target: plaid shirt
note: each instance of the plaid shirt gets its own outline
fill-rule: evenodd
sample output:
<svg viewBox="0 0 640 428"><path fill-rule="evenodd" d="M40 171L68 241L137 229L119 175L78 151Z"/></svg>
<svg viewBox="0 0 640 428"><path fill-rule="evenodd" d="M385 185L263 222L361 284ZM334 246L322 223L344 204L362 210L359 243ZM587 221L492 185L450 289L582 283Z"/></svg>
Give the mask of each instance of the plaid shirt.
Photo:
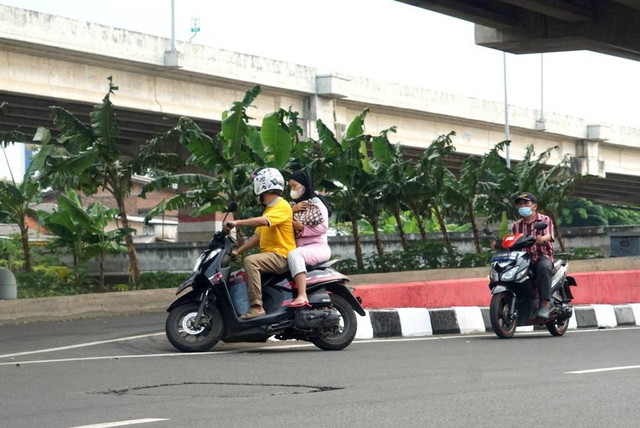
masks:
<svg viewBox="0 0 640 428"><path fill-rule="evenodd" d="M528 224L523 217L513 224L512 230L512 234L521 233L534 236L542 236L548 234L552 235L550 241L540 244L536 244L524 250L531 255L531 262L536 263L540 256L546 256L554 263L554 251L552 242L555 242L555 227L548 216L537 213L533 222ZM544 229L540 230L535 230L533 227L536 222L546 222L548 226Z"/></svg>

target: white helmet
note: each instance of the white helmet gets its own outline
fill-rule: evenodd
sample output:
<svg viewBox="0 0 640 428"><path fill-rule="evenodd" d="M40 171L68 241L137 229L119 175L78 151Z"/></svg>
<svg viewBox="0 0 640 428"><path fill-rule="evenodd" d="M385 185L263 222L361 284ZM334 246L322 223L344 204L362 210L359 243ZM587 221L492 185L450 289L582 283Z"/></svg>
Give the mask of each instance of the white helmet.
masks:
<svg viewBox="0 0 640 428"><path fill-rule="evenodd" d="M269 191L284 191L284 179L281 173L276 168L261 168L252 174L253 179L254 193L259 196Z"/></svg>

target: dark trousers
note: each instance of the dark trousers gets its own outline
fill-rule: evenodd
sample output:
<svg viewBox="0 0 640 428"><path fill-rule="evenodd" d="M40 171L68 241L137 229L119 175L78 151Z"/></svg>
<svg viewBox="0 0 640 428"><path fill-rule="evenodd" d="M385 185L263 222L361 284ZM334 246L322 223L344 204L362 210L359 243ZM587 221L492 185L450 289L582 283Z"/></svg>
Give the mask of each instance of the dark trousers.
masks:
<svg viewBox="0 0 640 428"><path fill-rule="evenodd" d="M534 274L538 286L540 298L542 300L550 300L551 283L552 279L553 263L550 259L542 255L533 266Z"/></svg>

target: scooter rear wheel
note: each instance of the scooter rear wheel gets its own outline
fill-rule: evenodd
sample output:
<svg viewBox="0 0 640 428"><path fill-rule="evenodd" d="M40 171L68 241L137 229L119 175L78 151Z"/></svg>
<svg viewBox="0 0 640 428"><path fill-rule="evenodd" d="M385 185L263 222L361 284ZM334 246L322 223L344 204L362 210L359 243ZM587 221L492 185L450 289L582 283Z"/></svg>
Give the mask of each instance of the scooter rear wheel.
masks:
<svg viewBox="0 0 640 428"><path fill-rule="evenodd" d="M350 304L342 297L332 293L331 298L333 307L340 313L341 319L340 328L338 332L330 336L322 337L318 337L311 340L314 345L323 350L340 350L345 348L354 340L357 330L357 319L354 311Z"/></svg>
<svg viewBox="0 0 640 428"><path fill-rule="evenodd" d="M223 321L220 311L214 306L205 309L205 313L202 318L200 326L194 326L193 321L199 308L199 302L190 302L173 308L170 312L165 323L165 329L168 340L176 349L186 352L202 352L210 350L221 339L223 332Z"/></svg>
<svg viewBox="0 0 640 428"><path fill-rule="evenodd" d="M569 323L569 319L565 319L559 326L557 320L554 320L546 323L546 326L551 335L556 336L563 336L566 332L568 328Z"/></svg>
<svg viewBox="0 0 640 428"><path fill-rule="evenodd" d="M516 319L510 317L509 312L512 300L515 297L507 293L493 294L490 305L490 321L495 334L500 338L511 338L515 333L517 324Z"/></svg>

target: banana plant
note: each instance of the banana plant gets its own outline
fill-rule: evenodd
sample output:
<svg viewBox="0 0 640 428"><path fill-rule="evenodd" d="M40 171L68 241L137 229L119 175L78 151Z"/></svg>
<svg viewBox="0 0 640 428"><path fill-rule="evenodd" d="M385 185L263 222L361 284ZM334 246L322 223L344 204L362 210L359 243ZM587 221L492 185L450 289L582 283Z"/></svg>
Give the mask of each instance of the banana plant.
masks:
<svg viewBox="0 0 640 428"><path fill-rule="evenodd" d="M177 125L161 139L177 138L191 154L184 165L194 171L176 174L172 172L166 172L144 187L141 196L145 197L150 191L177 185L182 191L177 195L156 205L147 216L147 220L168 210L192 207L191 215L195 217L221 211L231 199L239 202L241 216L251 216L258 215L251 179L252 172L259 167L266 166L282 169L290 162L293 150L298 150L299 137L301 130L297 123L297 112L281 109L264 117L260 129L250 124L249 110L261 90L259 86L247 91L243 100L234 102L229 109L222 114L221 132L214 137L207 135L191 119L184 117L180 119Z"/></svg>
<svg viewBox="0 0 640 428"><path fill-rule="evenodd" d="M111 100L118 88L109 76L108 91L100 104L95 105L90 115L90 125L85 125L71 113L65 109L57 106L51 107L53 122L58 132L57 141L64 149L64 154L53 154L48 157L43 177L45 183L59 190L70 188L78 189L87 195L91 195L101 188L110 193L115 199L119 212L119 216L125 229L129 229L129 222L125 205L125 198L131 194L133 174L146 174L150 166L157 168L175 168L183 162L177 155L158 154L156 149L165 140L155 139L136 157L129 159L121 155L118 148L119 139L119 129L115 108ZM136 283L140 272L132 236L129 232L125 238L129 258L131 281L136 289ZM41 128L34 139L45 144L51 139L51 134L48 130Z"/></svg>
<svg viewBox="0 0 640 428"><path fill-rule="evenodd" d="M449 134L438 136L426 149L419 160L416 167L416 179L423 188L424 193L416 195L416 198L421 199L423 204L430 207L438 222L442 235L450 254L452 261L455 257L449 237L445 221L445 211L447 208L446 187L449 180L453 177L451 171L446 167L445 162L449 156L455 152L451 136L455 136L455 132L451 131Z"/></svg>
<svg viewBox="0 0 640 428"><path fill-rule="evenodd" d="M448 177L446 186L447 192L447 197L453 206L463 211L471 224L476 253L481 253L482 249L477 219L477 212L490 204L496 207L503 207L505 196L503 192L504 187L509 188L513 185L508 182L512 176L511 171L507 168L505 159L501 157L500 153L509 142L505 141L497 144L486 154L481 158L470 156L463 161L459 176L454 178Z"/></svg>
<svg viewBox="0 0 640 428"><path fill-rule="evenodd" d="M39 199L42 187L39 178L40 173L48 156L52 153L53 147L44 145L35 156L19 183L14 180L0 180L0 219L17 224L20 231L20 238L24 260L24 270L30 273L33 269L33 261L30 248L28 234L29 227L26 221L27 217L37 218L37 214L32 207ZM13 143L25 141L25 135L18 131L9 131L1 135L3 147ZM0 108L0 116L6 113L7 103L1 103Z"/></svg>
<svg viewBox="0 0 640 428"><path fill-rule="evenodd" d="M364 266L358 223L361 218L367 219L372 225L378 253L382 256L383 250L379 233L379 220L384 208L382 200L382 172L393 157L393 149L388 139L388 132L395 132L395 127L382 131L376 136L365 133L364 124L368 109L366 109L352 120L342 141L338 141L335 136L320 119L317 123L319 139L318 144L321 162L313 164L319 167L314 173L324 182L333 183L328 197L333 205L337 221L346 220L350 222L355 248L356 263L361 270ZM373 148L374 158L369 158L368 151L369 146Z"/></svg>
<svg viewBox="0 0 640 428"><path fill-rule="evenodd" d="M66 249L73 255L73 270L76 280L81 281L83 276L85 263L94 257L99 257L99 275L98 292L105 291L104 280L104 262L107 254L122 252L126 252L126 246L121 245L127 234L135 233L134 229L121 227L105 232L108 222L116 219L120 211L116 208L110 209L98 203L93 203L85 210L79 197L73 190L68 190L66 194L60 195L57 200L58 204L57 210L52 213L40 212L39 214L46 228L56 236L48 245L50 249Z"/></svg>

